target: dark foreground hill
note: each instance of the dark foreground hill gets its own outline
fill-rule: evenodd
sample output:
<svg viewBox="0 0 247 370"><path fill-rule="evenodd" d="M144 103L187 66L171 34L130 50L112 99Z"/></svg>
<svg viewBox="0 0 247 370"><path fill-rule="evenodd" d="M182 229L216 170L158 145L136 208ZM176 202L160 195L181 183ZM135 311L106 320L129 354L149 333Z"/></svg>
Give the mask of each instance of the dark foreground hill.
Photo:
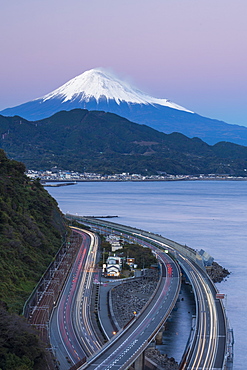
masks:
<svg viewBox="0 0 247 370"><path fill-rule="evenodd" d="M37 334L24 319L13 312L20 312L25 301L57 252L61 244L61 238L66 231L65 223L55 201L44 189L38 181L31 181L24 174L25 168L23 164L7 158L4 152L0 149L0 370L46 370L48 357L43 345L39 340Z"/></svg>
<svg viewBox="0 0 247 370"><path fill-rule="evenodd" d="M221 142L211 146L196 137L191 139L179 133L165 134L146 126L133 123L117 115L103 112L76 109L69 112L63 111L43 120L31 122L17 116L13 117L6 117L0 116L0 146L5 150L9 157L22 162L30 169L49 169L56 166L60 169L103 173L118 173L123 172L149 174L165 173L174 174L225 173L233 175L245 176L247 165L247 147L227 142Z"/></svg>
<svg viewBox="0 0 247 370"><path fill-rule="evenodd" d="M65 224L62 215L58 209L56 201L52 198L38 181L31 181L24 174L25 168L23 164L7 158L2 150L0 150L0 301L5 303L10 311L20 311L25 301L58 250L61 244L61 237L65 232Z"/></svg>

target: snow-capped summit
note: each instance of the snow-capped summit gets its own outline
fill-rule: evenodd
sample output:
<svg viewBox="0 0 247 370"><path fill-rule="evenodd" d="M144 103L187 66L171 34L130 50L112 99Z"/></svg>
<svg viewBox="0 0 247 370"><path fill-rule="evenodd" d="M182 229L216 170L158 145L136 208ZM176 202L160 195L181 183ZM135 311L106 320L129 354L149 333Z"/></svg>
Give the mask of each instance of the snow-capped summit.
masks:
<svg viewBox="0 0 247 370"><path fill-rule="evenodd" d="M102 68L97 68L86 71L80 75L72 79L57 89L37 100L41 99L45 101L56 98L60 99L64 103L70 101L80 100L78 101L87 103L94 98L98 104L101 99L108 100L114 100L119 106L121 102L136 104L156 104L169 107L175 109L192 112L166 99L161 99L152 97L132 87L126 82L122 81Z"/></svg>
<svg viewBox="0 0 247 370"><path fill-rule="evenodd" d="M67 111L74 109L82 109L102 111L114 113L136 123L145 124L159 131L166 133L179 132L190 137L198 137L210 144L214 144L220 141L231 141L242 145L246 145L246 127L234 125L230 125L224 122L203 117L166 99L161 99L152 97L133 87L101 68L89 70L74 78L55 90L39 98L15 107L4 109L0 114L7 116L11 116L18 115L28 120L34 121L49 117L54 114L62 110Z"/></svg>

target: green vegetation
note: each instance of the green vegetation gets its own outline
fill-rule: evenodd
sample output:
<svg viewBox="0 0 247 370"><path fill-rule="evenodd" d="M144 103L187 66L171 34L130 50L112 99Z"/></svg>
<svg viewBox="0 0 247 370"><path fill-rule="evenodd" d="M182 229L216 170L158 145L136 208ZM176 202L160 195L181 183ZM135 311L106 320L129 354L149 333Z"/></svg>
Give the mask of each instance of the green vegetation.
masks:
<svg viewBox="0 0 247 370"><path fill-rule="evenodd" d="M31 292L41 276L48 266L61 244L61 237L65 230L65 225L62 215L58 209L56 202L40 184L38 180L34 181L30 181L24 174L25 168L23 164L7 158L2 150L0 150L0 300L6 303L10 311L20 312L25 301Z"/></svg>
<svg viewBox="0 0 247 370"><path fill-rule="evenodd" d="M24 303L46 269L61 245L61 239L67 229L65 222L56 202L44 189L38 180L32 181L24 175L25 168L23 164L7 158L4 152L0 149L0 370L47 370L46 362L48 358L44 348L38 339L37 334L24 319L16 314L21 312Z"/></svg>
<svg viewBox="0 0 247 370"><path fill-rule="evenodd" d="M100 244L101 248L101 260L99 262L99 267L103 268L103 262L104 264L111 253L111 244L107 241L103 235L100 235L100 240L101 240ZM84 225L83 226L84 228Z"/></svg>
<svg viewBox="0 0 247 370"><path fill-rule="evenodd" d="M131 243L123 242L123 240L120 240L120 244L123 246L115 252L117 256L123 257L126 259L127 257L134 258L138 268L149 268L153 264L157 264L157 259L152 253L151 248L146 248L137 243ZM102 258L100 262L101 268L103 264L103 260L106 261L109 256L113 254L111 244L107 241L106 241L105 237L101 235L101 244ZM130 269L128 265L124 264L123 268L128 270Z"/></svg>
<svg viewBox="0 0 247 370"><path fill-rule="evenodd" d="M8 313L3 307L0 307L0 369L7 370L42 370L46 369L46 357L44 347L40 342L34 330L28 325L24 319L17 315Z"/></svg>
<svg viewBox="0 0 247 370"><path fill-rule="evenodd" d="M59 169L103 173L108 174L125 172L147 174L167 173L172 174L196 174L203 173L228 174L236 176L246 176L247 162L247 147L225 142L221 142L212 146L197 138L190 139L182 134L174 133L168 135L157 131L147 126L136 124L114 114L97 111L90 111L79 109L68 111L62 111L46 119L30 122L17 116L13 117L6 117L0 116L0 147L4 149L10 158L21 161L30 169L50 169L56 165Z"/></svg>
<svg viewBox="0 0 247 370"><path fill-rule="evenodd" d="M124 243L123 248L118 250L116 252L118 256L134 258L135 258L135 264L137 264L137 268L150 268L152 264L157 264L157 260L155 256L153 255L151 250L150 248L146 248L136 243Z"/></svg>

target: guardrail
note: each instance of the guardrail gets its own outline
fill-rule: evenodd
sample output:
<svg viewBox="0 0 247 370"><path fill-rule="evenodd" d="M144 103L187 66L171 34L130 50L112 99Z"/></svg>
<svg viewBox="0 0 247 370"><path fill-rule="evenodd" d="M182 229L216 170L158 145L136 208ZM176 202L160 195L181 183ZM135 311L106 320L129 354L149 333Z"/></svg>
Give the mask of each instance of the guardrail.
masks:
<svg viewBox="0 0 247 370"><path fill-rule="evenodd" d="M138 348L134 355L131 354L130 358L128 359L128 363L134 361L141 352L145 349L148 344L155 336L160 327L165 321L169 316L177 300L180 289L181 282L180 281L180 275L178 272L176 283L176 291L170 297L167 302L169 302L169 308L167 305L166 311L162 317L161 321L158 322L155 327L150 333L149 331L149 336L143 345L143 344ZM139 319L141 314L146 311L141 311L136 319L129 323L129 326L123 330L122 328L114 338L114 339L109 342L102 347L102 351L105 350L114 345L115 341L117 341L121 336L125 334L126 330L131 330L134 324L135 328L135 323L137 324L136 320ZM99 224L95 219L93 222L94 226L92 228L91 218L88 222L88 224L93 230L101 233L105 231L99 229ZM121 232L124 237L133 235L133 233L129 231L121 229L122 230L117 230L119 225L116 227L115 225L114 232ZM80 218L72 215L70 219L72 218L78 221L82 221L85 226L85 218ZM163 298L160 296L154 300L152 304L156 305L157 300L162 300L159 302L164 302ZM89 363L94 362L98 356L98 352L90 359ZM151 240L148 241L150 247L154 249L152 245ZM149 304L146 304L146 309L148 309L151 301L153 300L149 300ZM144 243L139 237L139 239L135 236L141 244ZM85 365L80 368L86 368L89 365ZM124 366L120 368L126 368L126 363ZM176 261L173 262L177 265ZM157 291L156 295L159 293ZM144 319L142 315L142 320ZM172 283L175 284L175 281ZM155 247L157 248L157 244ZM109 228L108 231L109 234ZM147 245L147 239L146 242ZM179 269L179 267L176 268ZM166 277L165 280L166 282ZM161 290L161 285L160 287ZM160 283L161 284L161 280Z"/></svg>
<svg viewBox="0 0 247 370"><path fill-rule="evenodd" d="M213 297L217 294L217 289L208 277L207 277L203 263L202 258L196 251L186 245L182 245L159 235L150 233L139 229L114 223L107 221L92 219L89 217L78 216L67 214L66 217L71 220L76 220L91 227L92 229L101 233L109 233L125 234L126 237L134 241L139 239L164 249L171 248L176 259L176 254L181 255L190 261L194 263L201 276L206 276L208 287L211 291ZM221 340L222 353L217 353L218 359L218 363L221 362L220 369L231 369L232 360L231 349L227 348L227 332L232 333L227 327L227 323L225 311L222 302L219 301L214 304L216 304L219 316L222 316L222 327L220 330L226 334L221 335L226 338ZM214 297L212 300L212 305L214 300L217 301ZM212 325L216 325L216 323L212 323ZM223 355L223 361L221 360ZM186 367L182 368L186 370Z"/></svg>
<svg viewBox="0 0 247 370"><path fill-rule="evenodd" d="M76 251L81 243L76 235L75 237L72 231L69 241L65 240L56 255L54 259L50 264L26 302L24 306L23 313L28 320L39 332L41 339L45 342L49 343L48 332L48 322L55 304L60 294L61 290L76 254Z"/></svg>
<svg viewBox="0 0 247 370"><path fill-rule="evenodd" d="M140 229L104 220L98 220L93 217L89 217L70 214L66 212L66 218L72 221L74 220L79 221L86 225L90 226L94 225L94 229L95 228L102 232L104 227L113 231L119 231L120 233L124 231L128 235L129 233L130 238L134 238L136 233L142 233L136 235L140 239L145 236L145 240L151 239L150 236L155 237L156 242L160 242L160 248L163 245L168 245L176 251L183 254L183 255L197 263L200 267L204 269L203 261L201 255L195 250L186 245L183 245L157 234L150 233Z"/></svg>

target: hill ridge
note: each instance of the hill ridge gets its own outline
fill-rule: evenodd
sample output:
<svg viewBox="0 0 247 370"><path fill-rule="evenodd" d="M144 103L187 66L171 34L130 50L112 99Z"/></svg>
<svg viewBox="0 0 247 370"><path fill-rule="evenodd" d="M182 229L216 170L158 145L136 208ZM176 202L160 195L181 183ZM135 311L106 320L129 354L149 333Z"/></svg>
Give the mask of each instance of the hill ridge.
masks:
<svg viewBox="0 0 247 370"><path fill-rule="evenodd" d="M247 145L247 127L239 125L229 124L223 121L204 117L167 99L155 98L146 94L107 72L101 69L87 71L72 79L57 89L41 97L11 108L7 108L1 111L0 114L7 116L13 116L17 114L29 120L36 121L42 119L47 118L57 112L64 110L69 111L76 108L109 112L117 114L134 122L141 124L145 124L155 129L168 134L174 132L180 132L189 137L199 137L210 145L212 145L220 141L227 141L243 145Z"/></svg>
<svg viewBox="0 0 247 370"><path fill-rule="evenodd" d="M17 116L13 117L6 117L0 116L0 145L10 157L23 162L30 169L49 169L55 166L61 169L74 170L81 172L116 173L122 172L152 174L159 172L165 172L171 174L226 173L231 175L246 176L247 160L247 148L233 143L222 142L211 146L198 138L189 138L180 133L165 134L147 126L131 122L124 118L112 113L75 109L70 111L61 111L46 119L32 122Z"/></svg>

